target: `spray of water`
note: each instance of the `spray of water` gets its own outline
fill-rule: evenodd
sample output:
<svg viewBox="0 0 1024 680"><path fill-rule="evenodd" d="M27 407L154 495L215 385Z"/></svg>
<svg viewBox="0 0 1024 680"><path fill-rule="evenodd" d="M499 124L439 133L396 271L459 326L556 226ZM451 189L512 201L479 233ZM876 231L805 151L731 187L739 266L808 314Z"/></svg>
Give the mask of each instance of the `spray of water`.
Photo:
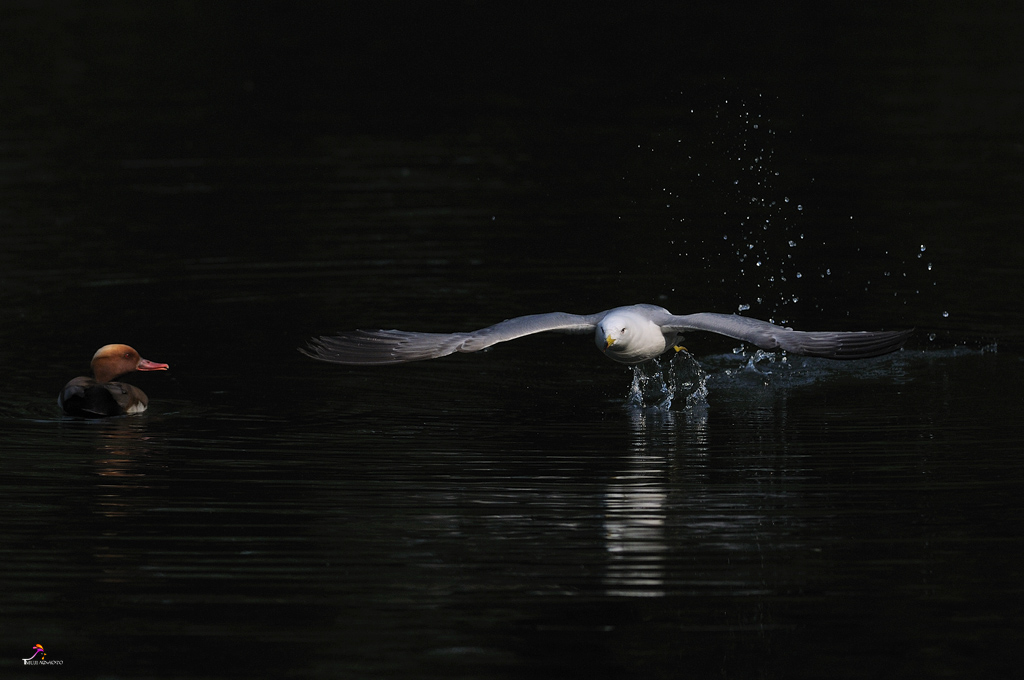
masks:
<svg viewBox="0 0 1024 680"><path fill-rule="evenodd" d="M709 375L688 351L680 350L668 360L656 359L634 366L632 383L626 397L626 405L632 408L662 410L669 410L678 396L684 399L687 410L706 408L708 388L707 383Z"/></svg>

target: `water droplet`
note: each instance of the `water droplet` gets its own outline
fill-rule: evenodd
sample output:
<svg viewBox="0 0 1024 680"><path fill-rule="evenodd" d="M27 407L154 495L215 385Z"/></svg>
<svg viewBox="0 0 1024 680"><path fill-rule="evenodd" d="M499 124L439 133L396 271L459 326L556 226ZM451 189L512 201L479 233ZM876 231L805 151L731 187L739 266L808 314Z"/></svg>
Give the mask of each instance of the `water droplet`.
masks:
<svg viewBox="0 0 1024 680"><path fill-rule="evenodd" d="M738 311L742 312L750 309L750 305L746 304L740 304L738 307Z"/></svg>
<svg viewBox="0 0 1024 680"><path fill-rule="evenodd" d="M788 244L790 247L794 247L797 245L795 241L789 239Z"/></svg>
<svg viewBox="0 0 1024 680"><path fill-rule="evenodd" d="M943 311L942 315L944 318L948 318L949 314L948 311Z"/></svg>

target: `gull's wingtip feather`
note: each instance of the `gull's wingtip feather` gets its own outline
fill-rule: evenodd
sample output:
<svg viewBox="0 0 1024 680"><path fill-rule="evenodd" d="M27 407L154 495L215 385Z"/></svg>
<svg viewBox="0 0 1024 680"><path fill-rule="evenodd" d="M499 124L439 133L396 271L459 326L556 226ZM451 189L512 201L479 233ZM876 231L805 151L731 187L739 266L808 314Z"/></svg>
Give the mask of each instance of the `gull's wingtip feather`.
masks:
<svg viewBox="0 0 1024 680"><path fill-rule="evenodd" d="M331 363L350 365L389 365L435 358L456 352L464 334L444 334L408 332L396 330L357 330L330 336L320 336L309 341L307 354L315 359Z"/></svg>
<svg viewBox="0 0 1024 680"><path fill-rule="evenodd" d="M798 353L840 360L866 359L886 355L901 349L914 332L914 328L897 331L874 331L823 333L808 332L795 337L796 345L793 349Z"/></svg>

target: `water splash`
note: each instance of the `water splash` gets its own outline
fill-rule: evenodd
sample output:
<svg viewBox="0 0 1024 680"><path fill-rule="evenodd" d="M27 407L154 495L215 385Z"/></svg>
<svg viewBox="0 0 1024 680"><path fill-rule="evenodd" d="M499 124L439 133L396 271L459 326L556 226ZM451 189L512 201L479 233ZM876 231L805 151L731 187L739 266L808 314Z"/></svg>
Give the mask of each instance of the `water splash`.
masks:
<svg viewBox="0 0 1024 680"><path fill-rule="evenodd" d="M672 360L676 367L678 386L685 395L686 409L692 412L706 414L708 389L708 381L710 374L687 352L683 351L677 354Z"/></svg>
<svg viewBox="0 0 1024 680"><path fill-rule="evenodd" d="M660 358L655 359L633 366L633 379L626 397L627 406L638 408L669 409L675 393L674 376L663 368Z"/></svg>
<svg viewBox="0 0 1024 680"><path fill-rule="evenodd" d="M709 375L689 352L680 349L665 363L660 357L633 367L633 379L625 401L629 407L642 409L669 410L674 400L679 396L684 397L687 410L706 409L708 389L707 384Z"/></svg>

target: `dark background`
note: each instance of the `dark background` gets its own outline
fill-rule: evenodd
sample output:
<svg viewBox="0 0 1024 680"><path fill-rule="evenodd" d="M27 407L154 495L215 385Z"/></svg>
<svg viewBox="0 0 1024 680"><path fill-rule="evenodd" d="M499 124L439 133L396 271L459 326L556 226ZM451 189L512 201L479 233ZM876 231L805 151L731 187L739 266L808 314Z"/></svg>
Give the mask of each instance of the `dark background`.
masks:
<svg viewBox="0 0 1024 680"><path fill-rule="evenodd" d="M797 5L765 12L740 5L701 10L684 7L561 4L544 10L472 3L353 5L342 3L175 4L157 9L107 3L95 8L35 3L5 9L3 90L8 279L19 293L44 262L81 284L179 269L191 262L323 262L323 277L346 277L331 258L386 258L405 245L417 255L388 275L393 290L419 286L408 270L444 258L454 268L481 261L486 270L444 272L446 282L495 281L527 261L538 274L516 283L520 298L482 305L474 324L553 303L570 309L595 309L668 295L679 311L752 305L751 313L769 317L796 294L803 325L830 322L846 314L864 286L883 309L853 324L958 327L967 318L990 323L1009 311L991 268L998 258L1021 255L1012 231L1019 185L1020 16L986 6L960 14L958 6L830 8ZM946 279L971 288L970 302L944 319L936 313L951 298ZM324 314L302 330L320 330L349 309L328 309L318 298L307 303ZM925 271L918 246L932 247L926 257L964 262L964 275L948 266ZM786 255L817 276L781 281ZM605 278L601 292L565 276L582 270ZM773 271L754 269L737 254L749 244ZM360 323L395 323L393 313L380 320L361 313ZM350 282L333 280L329 297Z"/></svg>

